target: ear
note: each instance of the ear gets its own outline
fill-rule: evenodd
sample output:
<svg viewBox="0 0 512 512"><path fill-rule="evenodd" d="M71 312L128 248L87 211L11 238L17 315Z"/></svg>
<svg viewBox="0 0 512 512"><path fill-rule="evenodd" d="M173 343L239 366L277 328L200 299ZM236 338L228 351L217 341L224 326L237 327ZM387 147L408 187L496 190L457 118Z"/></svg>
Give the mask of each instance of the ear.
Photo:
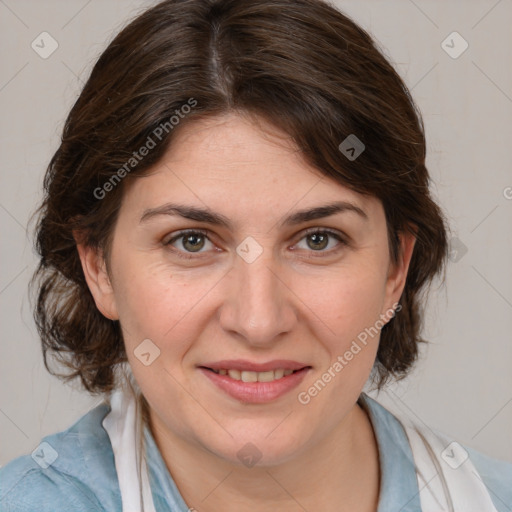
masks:
<svg viewBox="0 0 512 512"><path fill-rule="evenodd" d="M106 264L101 250L77 242L77 248L81 262L86 281L99 311L107 318L113 320L119 320L113 288L106 268Z"/></svg>
<svg viewBox="0 0 512 512"><path fill-rule="evenodd" d="M398 303L404 289L411 259L416 240L417 227L413 225L414 234L405 230L398 233L399 240L400 240L398 261L394 265L391 261L389 268L386 284L386 290L383 315L387 311L395 309L394 305Z"/></svg>

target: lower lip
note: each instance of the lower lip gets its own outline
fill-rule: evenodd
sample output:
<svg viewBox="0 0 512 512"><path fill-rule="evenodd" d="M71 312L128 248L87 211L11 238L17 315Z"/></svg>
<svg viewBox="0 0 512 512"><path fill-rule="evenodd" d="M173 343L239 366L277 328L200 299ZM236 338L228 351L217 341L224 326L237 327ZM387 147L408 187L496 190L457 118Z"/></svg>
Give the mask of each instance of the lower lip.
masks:
<svg viewBox="0 0 512 512"><path fill-rule="evenodd" d="M274 400L290 391L301 383L307 372L312 368L306 367L289 375L270 382L246 382L235 380L226 375L218 374L205 368L199 368L215 385L235 399L248 403L265 403Z"/></svg>

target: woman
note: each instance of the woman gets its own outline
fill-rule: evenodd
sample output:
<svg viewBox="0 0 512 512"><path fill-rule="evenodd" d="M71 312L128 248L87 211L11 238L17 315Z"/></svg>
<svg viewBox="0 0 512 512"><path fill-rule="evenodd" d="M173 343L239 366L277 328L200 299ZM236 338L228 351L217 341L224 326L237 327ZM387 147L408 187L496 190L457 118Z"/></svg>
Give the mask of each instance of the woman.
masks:
<svg viewBox="0 0 512 512"><path fill-rule="evenodd" d="M443 269L447 254L446 224L442 212L430 196L422 121L403 82L363 30L331 6L318 0L167 0L143 13L123 30L102 54L66 122L61 144L48 167L36 241L41 260L34 282L39 297L35 314L45 356L59 356L90 393L104 394L107 400L65 431L45 438L32 454L18 458L1 470L1 510L102 511L352 511L505 511L512 507L512 465L489 458L442 435L397 417L361 391L369 378L381 389L391 378L404 378L417 358L423 307L419 295Z"/></svg>

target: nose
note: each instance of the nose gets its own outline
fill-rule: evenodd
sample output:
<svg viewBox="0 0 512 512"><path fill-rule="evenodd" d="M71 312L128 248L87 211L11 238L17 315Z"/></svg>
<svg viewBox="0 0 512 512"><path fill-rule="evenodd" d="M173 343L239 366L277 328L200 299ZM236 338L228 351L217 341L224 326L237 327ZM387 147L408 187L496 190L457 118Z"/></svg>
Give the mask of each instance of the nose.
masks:
<svg viewBox="0 0 512 512"><path fill-rule="evenodd" d="M231 335L235 335L249 345L261 348L274 345L279 336L291 331L297 321L296 309L294 305L293 293L278 262L273 261L271 249L265 249L261 255L253 261L249 262L237 255L231 271L226 275L224 284L226 295L221 307L220 320L221 327Z"/></svg>

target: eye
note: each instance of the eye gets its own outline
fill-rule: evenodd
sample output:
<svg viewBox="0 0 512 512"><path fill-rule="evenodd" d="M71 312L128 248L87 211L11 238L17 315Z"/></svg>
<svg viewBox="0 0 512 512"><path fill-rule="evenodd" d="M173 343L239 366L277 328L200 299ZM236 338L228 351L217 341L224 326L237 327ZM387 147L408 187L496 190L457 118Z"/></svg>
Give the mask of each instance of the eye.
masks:
<svg viewBox="0 0 512 512"><path fill-rule="evenodd" d="M321 253L318 256L322 256L326 254L331 254L336 252L348 244L344 237L339 233L333 230L316 228L309 229L300 241L305 240L307 246L305 249L313 253L317 252ZM334 239L338 241L337 247L327 250L323 250L330 245L328 243ZM312 257L318 257L316 255L312 255Z"/></svg>
<svg viewBox="0 0 512 512"><path fill-rule="evenodd" d="M300 241L306 240L307 247L304 250L314 253L321 253L317 255L312 255L309 257L319 257L338 252L343 247L349 244L342 235L336 231L328 229L313 228L305 232ZM167 247L173 247L172 251L178 256L182 258L188 259L195 258L194 253L200 254L208 251L201 251L208 242L215 247L208 237L208 231L199 229L180 231L168 240L163 242L163 245ZM337 247L325 250L333 239L338 241ZM295 247L299 247L298 243Z"/></svg>
<svg viewBox="0 0 512 512"><path fill-rule="evenodd" d="M170 239L162 243L166 246L170 246L177 247L173 244L177 242L178 249L173 251L180 257L188 259L195 257L187 255L187 254L199 253L208 251L201 251L205 246L206 241L213 245L209 239L205 230L196 229L194 230L190 230L182 231L178 233Z"/></svg>

